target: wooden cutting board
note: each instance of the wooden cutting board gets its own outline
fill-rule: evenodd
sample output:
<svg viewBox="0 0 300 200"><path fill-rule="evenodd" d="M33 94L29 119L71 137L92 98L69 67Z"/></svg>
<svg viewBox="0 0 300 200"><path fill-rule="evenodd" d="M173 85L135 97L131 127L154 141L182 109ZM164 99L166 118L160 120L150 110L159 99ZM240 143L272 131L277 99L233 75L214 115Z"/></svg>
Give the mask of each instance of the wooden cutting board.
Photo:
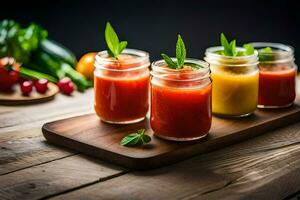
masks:
<svg viewBox="0 0 300 200"><path fill-rule="evenodd" d="M149 120L147 119L139 123L128 125L112 125L101 122L95 114L90 114L52 122L44 124L42 130L45 137L49 142L69 148L79 152L130 168L137 169L148 169L171 164L191 157L195 155L224 147L263 133L267 131L299 121L300 121L300 107L298 103L291 107L277 110L258 110L250 117L238 119L225 119L214 117L210 134L205 138L199 141L182 143L178 142L171 142L160 139L154 136L149 124ZM120 140L126 135L136 131L141 128L145 128L147 134L151 135L152 139L151 143L140 147L126 147L119 145Z"/></svg>
<svg viewBox="0 0 300 200"><path fill-rule="evenodd" d="M28 104L45 102L54 99L55 95L59 92L59 88L53 83L49 82L48 85L48 89L45 94L41 94L33 90L29 96L23 96L17 84L15 88L14 86L14 92L10 93L0 93L0 104L3 105L21 105Z"/></svg>

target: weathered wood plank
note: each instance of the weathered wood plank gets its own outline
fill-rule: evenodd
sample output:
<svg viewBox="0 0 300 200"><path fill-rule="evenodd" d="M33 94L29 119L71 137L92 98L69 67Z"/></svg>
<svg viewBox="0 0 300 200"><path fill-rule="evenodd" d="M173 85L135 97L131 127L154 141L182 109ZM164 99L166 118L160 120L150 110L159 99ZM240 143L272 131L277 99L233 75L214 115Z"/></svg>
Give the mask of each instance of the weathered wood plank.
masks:
<svg viewBox="0 0 300 200"><path fill-rule="evenodd" d="M42 163L72 155L75 153L62 148L55 147L46 143L41 131L41 127L45 122L81 114L91 112L93 99L92 98L92 90L88 90L85 94L75 93L73 97L70 97L59 94L54 101L46 103L23 106L16 106L12 107L8 106L0 106L0 175L8 173Z"/></svg>
<svg viewBox="0 0 300 200"><path fill-rule="evenodd" d="M83 185L99 182L111 177L120 175L125 172L124 169L82 156L77 155L66 158L39 165L12 173L0 176L0 200L17 199L27 200L37 199L69 190L73 188L80 187Z"/></svg>
<svg viewBox="0 0 300 200"><path fill-rule="evenodd" d="M282 199L300 190L300 123L280 129L239 144L228 147L224 149L196 157L187 161L171 166L151 171L143 172L136 172L128 174L83 188L75 191L58 196L52 199L161 199L275 199Z"/></svg>
<svg viewBox="0 0 300 200"><path fill-rule="evenodd" d="M0 136L0 175L1 175L18 170L34 165L69 156L75 153L68 150L56 147L45 142L45 139L42 137L40 128L33 128L35 129L20 131L8 132Z"/></svg>
<svg viewBox="0 0 300 200"><path fill-rule="evenodd" d="M79 115L86 113L93 112L93 90L88 90L83 94L77 92L71 97L60 94L56 96L55 100L45 103L35 104L31 105L10 107L8 106L0 106L0 137L3 132L18 130L22 130L26 128L36 127L40 127L43 123L72 116Z"/></svg>

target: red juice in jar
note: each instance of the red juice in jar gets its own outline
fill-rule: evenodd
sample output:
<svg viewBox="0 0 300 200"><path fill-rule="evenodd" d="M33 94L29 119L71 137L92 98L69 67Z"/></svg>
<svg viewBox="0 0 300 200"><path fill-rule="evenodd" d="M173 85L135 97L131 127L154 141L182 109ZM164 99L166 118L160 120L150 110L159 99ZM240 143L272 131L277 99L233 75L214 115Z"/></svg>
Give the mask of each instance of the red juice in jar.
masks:
<svg viewBox="0 0 300 200"><path fill-rule="evenodd" d="M296 76L296 68L287 68L283 68L275 71L265 70L261 69L259 76L259 91L258 104L261 105L266 106L283 107L288 106L292 104L296 96L295 92Z"/></svg>
<svg viewBox="0 0 300 200"><path fill-rule="evenodd" d="M209 76L209 71L208 64L202 61L192 59L188 61L190 64L194 62L204 67L198 69L190 70L173 70L165 67L165 61L155 61L152 65L151 96L151 126L156 136L169 140L184 141L195 140L206 136L210 130L212 118L211 103L212 90L211 83Z"/></svg>
<svg viewBox="0 0 300 200"><path fill-rule="evenodd" d="M110 123L123 124L134 123L144 119L148 111L149 82L150 76L148 67L149 65L149 58L148 53L136 50L125 49L123 54L119 55L118 59L107 58L107 52L100 52L96 58L94 85L95 94L94 107L97 114L101 119L103 121Z"/></svg>
<svg viewBox="0 0 300 200"><path fill-rule="evenodd" d="M297 67L294 61L294 49L290 46L278 43L270 43L258 42L252 44L254 48L258 49L259 65L259 84L258 107L261 108L278 108L287 107L292 105L295 99L296 95L296 83Z"/></svg>

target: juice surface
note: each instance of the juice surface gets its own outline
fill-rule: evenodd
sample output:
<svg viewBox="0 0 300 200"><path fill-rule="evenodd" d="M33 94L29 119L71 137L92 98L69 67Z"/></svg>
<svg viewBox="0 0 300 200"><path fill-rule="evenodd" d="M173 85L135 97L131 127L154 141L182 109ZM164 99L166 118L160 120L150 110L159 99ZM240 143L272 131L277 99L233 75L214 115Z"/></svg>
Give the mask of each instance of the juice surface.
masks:
<svg viewBox="0 0 300 200"><path fill-rule="evenodd" d="M211 84L205 86L200 88L179 88L169 87L153 84L152 83L151 104L151 127L158 136L181 139L186 138L197 138L206 135L210 129L212 117L211 114Z"/></svg>
<svg viewBox="0 0 300 200"><path fill-rule="evenodd" d="M104 70L95 73L94 84L95 96L94 107L96 112L101 119L108 122L125 122L132 121L144 118L146 116L148 109L149 82L150 78L149 70L147 68L145 69L136 70L125 72L108 71ZM110 66L111 68L116 69L128 69L128 66L124 66L124 64L120 64L117 66Z"/></svg>
<svg viewBox="0 0 300 200"><path fill-rule="evenodd" d="M293 68L286 68L288 69L284 69L273 71L260 70L259 81L259 94L258 103L259 105L270 106L285 106L291 104L294 100L296 95L295 92L295 86L296 70Z"/></svg>
<svg viewBox="0 0 300 200"><path fill-rule="evenodd" d="M213 82L212 103L212 112L215 114L227 116L238 116L245 115L251 113L256 109L258 96L258 88L259 74L258 70L251 70L251 72L244 71L250 69L236 68L231 67L231 69L227 68L223 68L219 66L211 66L212 71L211 76Z"/></svg>

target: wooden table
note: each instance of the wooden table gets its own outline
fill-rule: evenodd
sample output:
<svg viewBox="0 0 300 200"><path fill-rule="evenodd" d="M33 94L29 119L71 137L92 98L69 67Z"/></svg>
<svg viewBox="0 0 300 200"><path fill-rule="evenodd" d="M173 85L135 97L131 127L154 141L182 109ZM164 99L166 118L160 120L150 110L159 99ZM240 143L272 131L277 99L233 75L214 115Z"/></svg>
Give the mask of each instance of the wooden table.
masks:
<svg viewBox="0 0 300 200"><path fill-rule="evenodd" d="M177 164L149 171L133 171L108 163L85 156L75 152L48 144L42 136L41 127L43 123L72 116L93 112L93 99L92 89L82 94L77 92L72 98L60 94L51 102L27 106L0 106L0 200L13 199L85 199L194 199L296 199L300 190L300 123L266 133L250 140L216 151L198 156Z"/></svg>

